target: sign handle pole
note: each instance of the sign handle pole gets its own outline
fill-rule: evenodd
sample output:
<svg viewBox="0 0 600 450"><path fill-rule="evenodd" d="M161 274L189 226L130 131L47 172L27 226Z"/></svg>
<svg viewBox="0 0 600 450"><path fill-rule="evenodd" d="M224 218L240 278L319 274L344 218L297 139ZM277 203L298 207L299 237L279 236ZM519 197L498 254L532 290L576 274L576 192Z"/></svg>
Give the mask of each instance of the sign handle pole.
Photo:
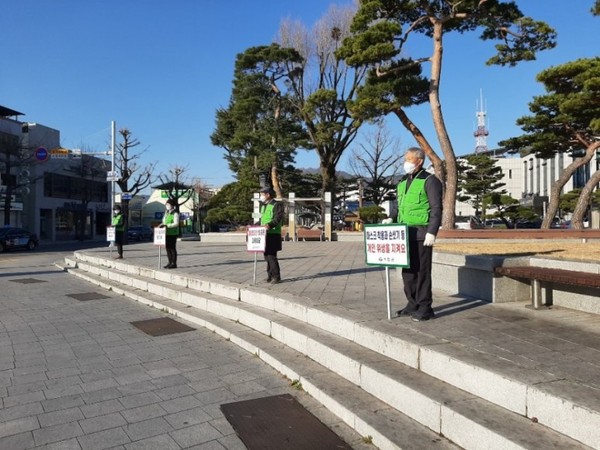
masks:
<svg viewBox="0 0 600 450"><path fill-rule="evenodd" d="M253 275L253 284L256 284L257 263L257 252L254 252L254 258Z"/></svg>
<svg viewBox="0 0 600 450"><path fill-rule="evenodd" d="M158 268L160 271L161 265L161 248L163 247L159 245L158 248Z"/></svg>
<svg viewBox="0 0 600 450"><path fill-rule="evenodd" d="M386 290L387 306L388 320L391 320L391 303L390 282L390 278L389 267L387 266L385 267L386 283Z"/></svg>

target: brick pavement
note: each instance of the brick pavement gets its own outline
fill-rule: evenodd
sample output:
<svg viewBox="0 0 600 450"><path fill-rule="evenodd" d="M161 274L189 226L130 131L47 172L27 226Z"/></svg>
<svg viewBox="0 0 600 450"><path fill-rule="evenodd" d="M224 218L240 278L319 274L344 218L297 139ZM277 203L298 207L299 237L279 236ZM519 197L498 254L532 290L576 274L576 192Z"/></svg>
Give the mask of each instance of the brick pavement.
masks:
<svg viewBox="0 0 600 450"><path fill-rule="evenodd" d="M173 449L188 448L209 450L245 448L219 410L220 403L291 392L311 411L356 448L366 447L358 436L310 397L292 388L289 382L260 360L217 335L204 329L169 336L151 337L134 328L129 322L164 316L161 312L94 287L48 265L21 267L16 264L4 264L0 279L0 449L7 449ZM108 298L80 302L67 295L97 291ZM21 284L9 281L22 278L41 279L41 283ZM132 258L143 246L128 246L125 257ZM221 248L221 255L236 259L234 252Z"/></svg>

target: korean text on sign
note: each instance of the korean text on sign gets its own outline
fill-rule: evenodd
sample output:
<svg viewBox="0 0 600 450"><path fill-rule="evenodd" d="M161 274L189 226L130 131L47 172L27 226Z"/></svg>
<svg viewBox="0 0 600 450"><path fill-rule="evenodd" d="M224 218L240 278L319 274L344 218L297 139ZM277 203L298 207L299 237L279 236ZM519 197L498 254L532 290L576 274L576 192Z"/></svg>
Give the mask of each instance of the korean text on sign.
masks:
<svg viewBox="0 0 600 450"><path fill-rule="evenodd" d="M410 264L408 256L408 231L406 225L398 224L387 224L385 225L365 225L365 242L366 264L371 265L409 267Z"/></svg>
<svg viewBox="0 0 600 450"><path fill-rule="evenodd" d="M252 226L247 228L247 251L252 252L265 252L267 228L260 226Z"/></svg>

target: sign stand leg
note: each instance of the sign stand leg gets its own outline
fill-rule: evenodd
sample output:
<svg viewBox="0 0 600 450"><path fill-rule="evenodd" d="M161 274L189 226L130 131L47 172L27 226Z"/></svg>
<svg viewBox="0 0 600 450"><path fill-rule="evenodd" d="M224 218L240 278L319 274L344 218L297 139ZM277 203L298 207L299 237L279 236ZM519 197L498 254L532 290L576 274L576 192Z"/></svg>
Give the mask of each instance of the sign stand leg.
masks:
<svg viewBox="0 0 600 450"><path fill-rule="evenodd" d="M253 275L253 284L256 284L257 263L257 254L258 253L254 252L254 258Z"/></svg>
<svg viewBox="0 0 600 450"><path fill-rule="evenodd" d="M160 271L161 265L161 246L158 246L158 268Z"/></svg>
<svg viewBox="0 0 600 450"><path fill-rule="evenodd" d="M386 266L385 269L386 286L386 290L387 306L388 320L391 320L391 303L390 282L390 278L389 267Z"/></svg>

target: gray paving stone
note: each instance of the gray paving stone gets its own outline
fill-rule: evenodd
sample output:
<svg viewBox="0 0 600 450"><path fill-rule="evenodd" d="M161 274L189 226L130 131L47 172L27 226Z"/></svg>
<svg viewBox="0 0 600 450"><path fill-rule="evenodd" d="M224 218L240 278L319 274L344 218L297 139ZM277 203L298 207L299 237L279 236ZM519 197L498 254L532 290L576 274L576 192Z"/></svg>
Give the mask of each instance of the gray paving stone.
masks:
<svg viewBox="0 0 600 450"><path fill-rule="evenodd" d="M201 423L192 426L171 432L170 435L181 447L188 447L204 443L212 440L221 438L223 436L217 430L208 423Z"/></svg>
<svg viewBox="0 0 600 450"><path fill-rule="evenodd" d="M198 407L196 408L189 409L165 416L165 419L176 429L184 428L189 426L206 422L211 420L213 418L202 409L204 408Z"/></svg>
<svg viewBox="0 0 600 450"><path fill-rule="evenodd" d="M126 444L125 447L128 450L177 450L181 448L170 436L166 435L161 435L137 441L130 444Z"/></svg>
<svg viewBox="0 0 600 450"><path fill-rule="evenodd" d="M85 403L80 395L69 395L71 396L62 397L54 399L46 400L41 402L43 408L45 412L50 412L60 410L68 409L74 407L81 406Z"/></svg>
<svg viewBox="0 0 600 450"><path fill-rule="evenodd" d="M218 441L213 440L213 441L206 442L206 443L190 447L189 450L222 450L226 448Z"/></svg>
<svg viewBox="0 0 600 450"><path fill-rule="evenodd" d="M89 418L121 411L125 409L122 404L115 398L110 400L100 401L79 407L85 418Z"/></svg>
<svg viewBox="0 0 600 450"><path fill-rule="evenodd" d="M14 419L6 422L0 423L0 438L17 434L38 429L40 426L38 421L36 417L22 417L24 418Z"/></svg>
<svg viewBox="0 0 600 450"><path fill-rule="evenodd" d="M45 400L44 392L39 391L23 394L17 395L11 395L3 399L3 403L5 408L9 408L14 406L43 401Z"/></svg>
<svg viewBox="0 0 600 450"><path fill-rule="evenodd" d="M109 388L81 394L81 397L86 404L91 404L101 402L118 398L122 396L122 393L116 388Z"/></svg>
<svg viewBox="0 0 600 450"><path fill-rule="evenodd" d="M22 433L13 435L0 438L0 448L8 450L20 450L29 449L35 446L35 443L31 432Z"/></svg>
<svg viewBox="0 0 600 450"><path fill-rule="evenodd" d="M0 422L3 422L29 416L33 416L44 412L41 402L35 402L22 405L15 406L7 408L0 409Z"/></svg>
<svg viewBox="0 0 600 450"><path fill-rule="evenodd" d="M71 422L66 424L62 424L46 427L33 431L33 435L36 445L43 445L60 441L67 440L73 437L81 436L83 432L81 428L77 422Z"/></svg>
<svg viewBox="0 0 600 450"><path fill-rule="evenodd" d="M165 401L160 403L160 405L166 412L170 414L185 410L190 409L201 406L202 402L192 395L189 396L181 397L170 400Z"/></svg>
<svg viewBox="0 0 600 450"><path fill-rule="evenodd" d="M124 429L132 441L136 441L150 437L155 436L173 431L173 427L163 418L158 417L151 419L133 423L124 427Z"/></svg>
<svg viewBox="0 0 600 450"><path fill-rule="evenodd" d="M162 407L162 404L155 403L143 406L131 409L125 410L121 412L122 416L126 419L128 423L132 423L146 420L167 415L167 411Z"/></svg>
<svg viewBox="0 0 600 450"><path fill-rule="evenodd" d="M72 438L67 440L61 441L51 444L46 445L38 448L41 450L81 450L79 443L76 438Z"/></svg>
<svg viewBox="0 0 600 450"><path fill-rule="evenodd" d="M121 402L126 409L129 409L154 403L158 403L161 402L161 398L152 392L141 392L143 393L129 395L120 399Z"/></svg>
<svg viewBox="0 0 600 450"><path fill-rule="evenodd" d="M120 445L124 445L131 442L124 430L120 428L115 428L113 429L107 430L78 437L78 440L81 446L82 450L100 450L112 448Z"/></svg>
<svg viewBox="0 0 600 450"><path fill-rule="evenodd" d="M79 408L75 407L73 408L51 412L37 415L37 418L42 428L54 425L67 423L77 421L85 418L82 412Z"/></svg>
<svg viewBox="0 0 600 450"><path fill-rule="evenodd" d="M121 414L117 413L108 414L87 419L80 420L79 423L85 434L89 434L108 429L119 427L127 424L127 422Z"/></svg>

